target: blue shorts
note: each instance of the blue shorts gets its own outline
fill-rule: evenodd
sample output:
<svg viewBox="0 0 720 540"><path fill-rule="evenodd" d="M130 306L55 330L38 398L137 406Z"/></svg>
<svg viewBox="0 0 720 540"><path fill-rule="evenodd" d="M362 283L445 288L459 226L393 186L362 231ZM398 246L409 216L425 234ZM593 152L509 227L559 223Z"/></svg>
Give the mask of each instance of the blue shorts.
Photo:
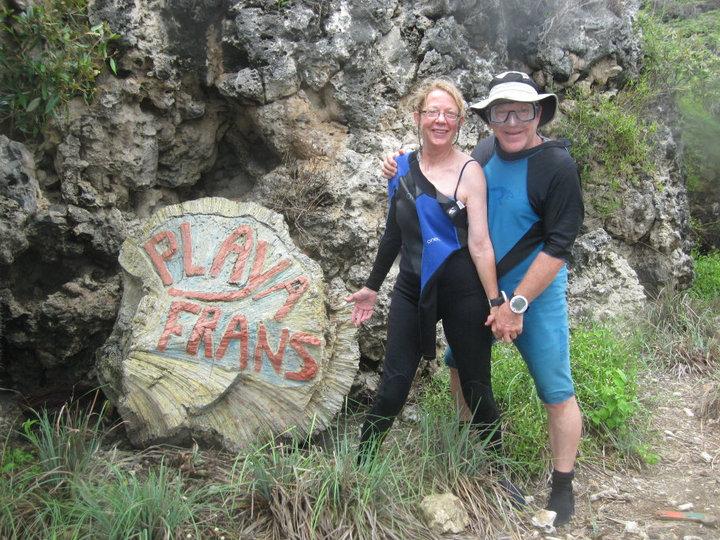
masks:
<svg viewBox="0 0 720 540"><path fill-rule="evenodd" d="M547 404L561 403L575 394L570 368L568 311L566 297L567 271L564 266L554 280L530 305L524 316L522 332L514 342L525 362L533 379L540 399ZM510 295L522 276L514 276L512 271L500 280L500 287ZM452 368L456 367L449 347L445 355L445 363Z"/></svg>

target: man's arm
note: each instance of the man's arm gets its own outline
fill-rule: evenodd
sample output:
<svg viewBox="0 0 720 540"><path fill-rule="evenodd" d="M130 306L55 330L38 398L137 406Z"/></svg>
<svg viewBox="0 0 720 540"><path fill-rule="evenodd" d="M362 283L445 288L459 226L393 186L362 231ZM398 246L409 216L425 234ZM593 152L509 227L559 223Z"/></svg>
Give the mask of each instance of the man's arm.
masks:
<svg viewBox="0 0 720 540"><path fill-rule="evenodd" d="M540 252L534 260L524 277L514 291L505 291L508 295L513 293L524 296L530 303L549 286L566 262L562 259L551 256L544 252ZM497 311L492 322L492 331L501 341L510 342L516 338L523 330L523 314L516 314L509 309L509 302L504 302Z"/></svg>

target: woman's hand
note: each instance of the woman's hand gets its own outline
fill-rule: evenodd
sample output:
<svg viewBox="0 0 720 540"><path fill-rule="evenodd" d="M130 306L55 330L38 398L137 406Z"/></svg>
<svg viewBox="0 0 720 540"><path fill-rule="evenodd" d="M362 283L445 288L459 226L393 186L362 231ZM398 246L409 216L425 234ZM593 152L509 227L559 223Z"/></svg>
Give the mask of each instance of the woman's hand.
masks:
<svg viewBox="0 0 720 540"><path fill-rule="evenodd" d="M510 310L507 302L498 308L492 323L492 331L496 338L506 343L510 343L514 340L522 333L523 327L523 315L514 313Z"/></svg>
<svg viewBox="0 0 720 540"><path fill-rule="evenodd" d="M365 287L345 298L347 303L354 303L351 319L352 323L356 326L359 326L372 317L377 297L377 292Z"/></svg>
<svg viewBox="0 0 720 540"><path fill-rule="evenodd" d="M484 324L484 325L492 328L492 326L495 320L499 308L498 306L495 306L491 307L487 318Z"/></svg>
<svg viewBox="0 0 720 540"><path fill-rule="evenodd" d="M400 155L406 153L401 148L399 151L391 155L386 156L383 162L382 167L382 175L387 179L393 178L397 172L397 165L395 159Z"/></svg>

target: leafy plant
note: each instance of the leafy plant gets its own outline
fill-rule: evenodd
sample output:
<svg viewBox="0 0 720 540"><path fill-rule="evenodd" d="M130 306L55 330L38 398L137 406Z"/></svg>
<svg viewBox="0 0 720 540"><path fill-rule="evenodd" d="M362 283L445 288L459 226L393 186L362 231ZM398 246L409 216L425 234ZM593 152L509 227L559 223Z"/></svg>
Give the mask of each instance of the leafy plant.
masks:
<svg viewBox="0 0 720 540"><path fill-rule="evenodd" d="M720 137L720 54L720 9L711 10L689 17L666 17L666 13L648 6L640 12L637 22L643 40L644 64L640 77L620 94L627 107L655 116L659 102L678 118L681 166L687 181L696 233L707 245L716 247L720 234L720 225L704 208L713 202L720 202L720 152L717 145L707 143Z"/></svg>
<svg viewBox="0 0 720 540"><path fill-rule="evenodd" d="M0 474L10 473L34 461L35 457L33 454L24 449L17 447L5 448L2 453L0 461Z"/></svg>
<svg viewBox="0 0 720 540"><path fill-rule="evenodd" d="M650 151L650 136L656 131L656 126L642 121L635 113L625 110L613 99L602 95L592 95L580 90L573 90L567 97L572 101L561 123L560 132L572 141L571 153L580 166L583 177L593 176L612 186L616 192L620 189L620 180L624 180L632 184L638 182L642 174L646 174L654 169Z"/></svg>
<svg viewBox="0 0 720 540"><path fill-rule="evenodd" d="M576 396L590 430L581 443L585 460L604 454L606 449L613 448L619 458L636 456L643 437L633 422L643 411L638 399L636 382L639 359L627 336L622 336L609 326L598 325L573 331L571 337L571 360L574 379L576 383ZM536 393L533 382L522 359L514 347L503 345L493 347L493 385L496 397L503 411L506 425L504 444L505 451L520 470L528 474L539 474L545 470L549 459L549 453L545 411Z"/></svg>
<svg viewBox="0 0 720 540"><path fill-rule="evenodd" d="M29 2L25 11L17 13L7 8L0 9L0 70L0 122L9 124L10 130L26 137L37 137L48 119L62 110L69 100L78 96L89 102L93 96L96 80L106 61L114 73L117 69L111 48L112 42L119 37L111 31L106 23L90 26L87 16L87 0L50 0L40 3Z"/></svg>
<svg viewBox="0 0 720 540"><path fill-rule="evenodd" d="M590 410L586 414L592 425L597 429L622 430L627 427L627 423L633 416L639 406L635 393L629 386L629 377L624 370L615 367L609 374L607 385L600 388L598 394L602 404L594 410Z"/></svg>

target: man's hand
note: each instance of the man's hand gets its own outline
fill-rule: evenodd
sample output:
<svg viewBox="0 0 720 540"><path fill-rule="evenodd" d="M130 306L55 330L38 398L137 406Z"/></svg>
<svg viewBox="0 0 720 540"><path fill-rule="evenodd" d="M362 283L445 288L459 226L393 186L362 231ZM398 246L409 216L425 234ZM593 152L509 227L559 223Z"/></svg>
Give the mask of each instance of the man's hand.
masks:
<svg viewBox="0 0 720 540"><path fill-rule="evenodd" d="M391 155L386 156L383 162L382 167L382 175L387 179L393 178L397 172L397 165L395 159L400 155L404 154L405 152L402 148L399 151Z"/></svg>
<svg viewBox="0 0 720 540"><path fill-rule="evenodd" d="M491 323L492 332L498 340L509 343L516 339L518 335L522 333L523 327L523 315L514 313L510 310L507 302L499 307ZM487 318L489 322L492 315Z"/></svg>
<svg viewBox="0 0 720 540"><path fill-rule="evenodd" d="M354 303L351 319L352 323L358 327L366 321L370 319L373 313L377 297L377 292L365 287L353 294L346 297L346 302L350 303Z"/></svg>

